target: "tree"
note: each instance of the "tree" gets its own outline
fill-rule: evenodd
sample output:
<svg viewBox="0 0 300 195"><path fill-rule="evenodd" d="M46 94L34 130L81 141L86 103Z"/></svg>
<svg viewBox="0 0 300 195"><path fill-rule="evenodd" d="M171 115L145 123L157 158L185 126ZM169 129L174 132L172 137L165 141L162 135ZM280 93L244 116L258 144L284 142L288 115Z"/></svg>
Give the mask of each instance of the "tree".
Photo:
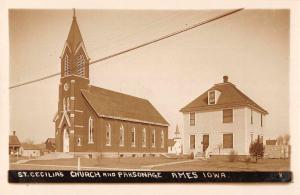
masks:
<svg viewBox="0 0 300 195"><path fill-rule="evenodd" d="M251 143L249 150L250 155L253 157L255 157L256 161L256 164L258 159L258 158L262 158L264 154L264 148L263 144L260 140L260 139L259 135L258 138L254 141L256 142Z"/></svg>
<svg viewBox="0 0 300 195"><path fill-rule="evenodd" d="M283 137L283 153L284 157L282 158L287 159L285 158L289 157L289 154L286 154L287 152L290 139L290 135L289 134L285 134Z"/></svg>
<svg viewBox="0 0 300 195"><path fill-rule="evenodd" d="M34 145L34 141L32 139L28 138L27 138L24 143L32 145L33 143Z"/></svg>
<svg viewBox="0 0 300 195"><path fill-rule="evenodd" d="M277 139L277 145L283 145L284 140L283 142L284 139L283 136L278 136Z"/></svg>
<svg viewBox="0 0 300 195"><path fill-rule="evenodd" d="M283 137L283 145L289 145L290 137L290 135L289 134L285 134Z"/></svg>

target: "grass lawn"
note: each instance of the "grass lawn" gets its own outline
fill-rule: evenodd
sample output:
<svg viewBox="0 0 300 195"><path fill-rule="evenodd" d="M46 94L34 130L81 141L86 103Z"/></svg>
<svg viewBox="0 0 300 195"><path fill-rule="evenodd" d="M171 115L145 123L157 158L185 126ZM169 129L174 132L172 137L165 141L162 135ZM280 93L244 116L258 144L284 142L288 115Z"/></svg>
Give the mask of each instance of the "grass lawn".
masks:
<svg viewBox="0 0 300 195"><path fill-rule="evenodd" d="M80 162L82 167L94 167L98 170L100 169L106 170L110 168L115 169L144 169L162 171L290 171L290 161L281 159L267 159L259 160L258 163L250 162L251 163L241 162L233 162L213 160L192 160L186 163L187 159L170 159L162 157L148 157L146 158L113 158L91 159L81 158ZM37 160L29 161L23 164L10 164L10 169L15 170L72 170L76 169L77 165L77 158L73 158L69 159L43 160ZM175 162L181 162L177 164L172 164ZM146 167L151 165L153 167Z"/></svg>
<svg viewBox="0 0 300 195"><path fill-rule="evenodd" d="M26 157L18 156L20 157L14 156L10 156L9 158L9 162L12 163L14 163L20 160L26 160L30 159L30 157Z"/></svg>
<svg viewBox="0 0 300 195"><path fill-rule="evenodd" d="M143 169L143 166L151 165L156 164L167 163L177 161L183 161L187 159L170 159L162 157L148 157L144 158L112 158L92 159L81 158L80 163L82 167L97 167L110 168L133 169ZM39 165L56 165L60 170L64 170L65 168L66 167L59 168L59 166L72 166L76 167L77 165L78 159L76 158L69 158L71 159L67 159L45 160L37 160L29 161L23 164L17 165L19 164L11 164L10 167L12 169L40 169ZM33 164L38 166L26 166L26 164L28 164L32 165ZM41 166L45 168L42 169L46 169L44 166ZM48 167L51 168L50 166Z"/></svg>
<svg viewBox="0 0 300 195"><path fill-rule="evenodd" d="M244 162L231 162L225 161L209 160L203 161L205 160L200 160L179 164L171 165L160 167L156 167L154 168L158 170L169 171L183 171L181 170L190 171L289 171L290 169L290 162L289 160L277 159L262 159L264 160L259 160L257 163L253 162L248 163Z"/></svg>

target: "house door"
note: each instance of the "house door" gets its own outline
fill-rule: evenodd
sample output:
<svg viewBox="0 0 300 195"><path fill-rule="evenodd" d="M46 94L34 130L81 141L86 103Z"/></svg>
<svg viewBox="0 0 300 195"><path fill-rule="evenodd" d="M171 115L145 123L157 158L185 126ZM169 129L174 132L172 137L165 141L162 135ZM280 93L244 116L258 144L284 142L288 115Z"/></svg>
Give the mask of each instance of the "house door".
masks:
<svg viewBox="0 0 300 195"><path fill-rule="evenodd" d="M205 152L209 145L209 135L203 135L203 143L202 141L203 145L203 152Z"/></svg>
<svg viewBox="0 0 300 195"><path fill-rule="evenodd" d="M67 129L68 128L64 128L63 135L63 152L69 152L69 133Z"/></svg>

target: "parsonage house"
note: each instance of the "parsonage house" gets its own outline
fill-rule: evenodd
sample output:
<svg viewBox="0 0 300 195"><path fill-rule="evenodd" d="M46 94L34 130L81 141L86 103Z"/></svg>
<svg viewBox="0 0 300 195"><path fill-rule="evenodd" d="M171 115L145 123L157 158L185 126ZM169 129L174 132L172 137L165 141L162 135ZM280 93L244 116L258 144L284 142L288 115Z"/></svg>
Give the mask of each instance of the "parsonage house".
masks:
<svg viewBox="0 0 300 195"><path fill-rule="evenodd" d="M184 126L184 154L192 154L201 156L228 155L233 151L238 155L249 155L249 150L250 144L258 138L263 141L265 118L268 113L266 110L257 104L242 92L233 84L228 81L228 76L223 76L223 82L216 84L180 110L183 114Z"/></svg>
<svg viewBox="0 0 300 195"><path fill-rule="evenodd" d="M55 126L55 138L56 152L62 152L66 153L71 152L80 155L117 157L118 156L145 156L147 155L156 156L162 153L167 153L168 127L168 123L164 118L154 107L148 100L90 85L89 74L89 65L90 61L79 28L75 14L74 15L70 30L61 55L61 75L59 87L59 93L58 110L54 118Z"/></svg>

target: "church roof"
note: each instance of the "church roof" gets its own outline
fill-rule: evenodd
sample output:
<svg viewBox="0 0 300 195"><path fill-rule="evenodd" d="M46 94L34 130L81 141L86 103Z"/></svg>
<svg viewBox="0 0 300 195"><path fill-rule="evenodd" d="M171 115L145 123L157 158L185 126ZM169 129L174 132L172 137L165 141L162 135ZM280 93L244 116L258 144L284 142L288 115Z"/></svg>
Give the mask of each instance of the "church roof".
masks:
<svg viewBox="0 0 300 195"><path fill-rule="evenodd" d="M167 126L168 122L164 118L155 108L148 100L121 93L113 91L98 87L90 86L88 90L82 89L81 92L88 103L92 107L99 117L111 118L123 120L153 124Z"/></svg>
<svg viewBox="0 0 300 195"><path fill-rule="evenodd" d="M268 112L263 108L257 104L234 85L226 80L226 82L216 84L191 102L180 110L182 112L204 111L216 109L221 109L230 107L243 106L247 106L256 110L263 114L268 114ZM210 90L216 90L220 92L220 96L216 103L216 104L209 105L208 102L208 91L212 91Z"/></svg>

